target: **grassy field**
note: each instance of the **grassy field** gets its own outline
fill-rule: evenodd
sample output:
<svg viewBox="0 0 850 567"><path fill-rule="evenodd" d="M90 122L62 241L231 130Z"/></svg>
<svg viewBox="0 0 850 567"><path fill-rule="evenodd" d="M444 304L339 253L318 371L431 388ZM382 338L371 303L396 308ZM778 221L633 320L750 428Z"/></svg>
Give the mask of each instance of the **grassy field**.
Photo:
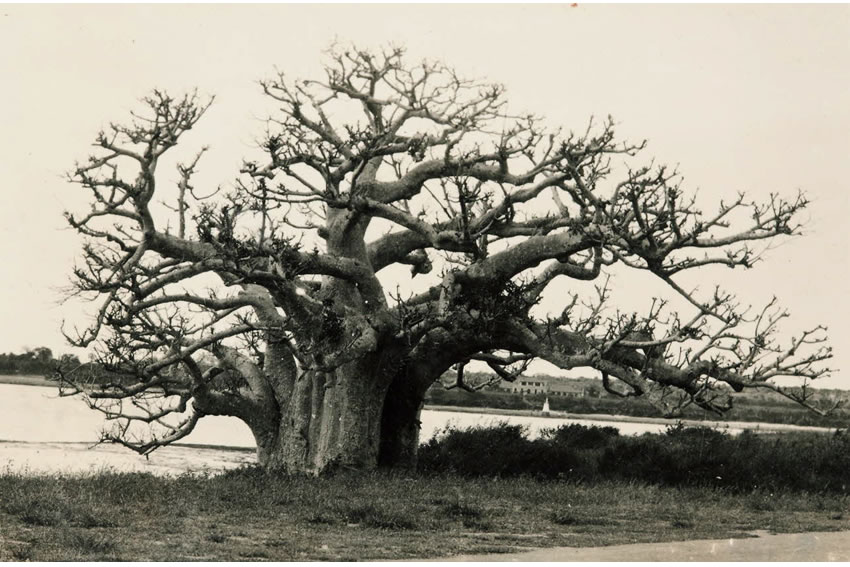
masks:
<svg viewBox="0 0 850 567"><path fill-rule="evenodd" d="M714 488L665 488L634 483L604 483L589 485L528 479L467 479L451 476L413 477L376 473L368 475L349 473L323 478L271 476L252 468L213 477L157 478L149 475L105 473L83 477L0 475L0 560L131 560L138 561L227 560L365 560L446 557L461 553L500 553L547 546L589 546L741 536L756 529L777 532L850 530L850 496L755 491L737 495Z"/></svg>

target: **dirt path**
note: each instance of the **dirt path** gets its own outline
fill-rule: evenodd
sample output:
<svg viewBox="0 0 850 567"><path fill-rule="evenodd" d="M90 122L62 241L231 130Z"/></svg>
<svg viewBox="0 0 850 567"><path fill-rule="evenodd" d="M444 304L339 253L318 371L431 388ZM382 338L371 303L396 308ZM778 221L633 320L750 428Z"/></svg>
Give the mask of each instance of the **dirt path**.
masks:
<svg viewBox="0 0 850 567"><path fill-rule="evenodd" d="M799 562L822 561L850 561L850 532L818 532L770 535L765 532L757 532L753 538L716 540L703 540L680 542L632 544L603 547L582 548L564 547L541 549L519 553L457 556L447 560L454 561L493 562L506 561L560 562L565 561L617 562L628 561L788 561Z"/></svg>

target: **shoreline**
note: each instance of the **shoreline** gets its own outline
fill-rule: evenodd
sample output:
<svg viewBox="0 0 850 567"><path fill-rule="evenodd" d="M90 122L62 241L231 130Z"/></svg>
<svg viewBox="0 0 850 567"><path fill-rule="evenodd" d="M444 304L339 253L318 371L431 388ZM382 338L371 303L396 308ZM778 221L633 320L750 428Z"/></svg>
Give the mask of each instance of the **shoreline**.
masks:
<svg viewBox="0 0 850 567"><path fill-rule="evenodd" d="M790 424L759 422L682 419L604 414L589 414L552 411L545 413L541 410L524 410L480 407L450 406L425 404L422 409L463 413L528 417L537 417L551 419L565 419L583 421L597 421L617 423L634 423L668 425L674 425L680 422L689 427L708 427L716 429L737 429L771 433L794 431L829 433L836 431L836 427L809 426ZM0 384L58 388L57 382L38 375L0 375Z"/></svg>
<svg viewBox="0 0 850 567"><path fill-rule="evenodd" d="M58 381L50 380L41 375L0 375L0 384L21 385L41 387L58 387Z"/></svg>
<svg viewBox="0 0 850 567"><path fill-rule="evenodd" d="M73 448L82 446L88 449L95 449L99 447L122 449L119 445L105 442L101 443L94 441L32 441L8 439L0 439L0 448L15 445L24 445L29 446L36 445L44 447L64 447ZM168 446L181 448L237 452L255 454L257 449L249 447L234 445L208 444L177 441Z"/></svg>
<svg viewBox="0 0 850 567"><path fill-rule="evenodd" d="M687 427L708 427L716 429L732 429L751 430L768 433L775 433L791 431L796 431L820 433L833 433L837 428L761 422L704 420L630 416L605 414L584 414L553 411L545 413L540 410L520 410L474 407L431 405L425 405L423 409L438 411L445 411L461 413L479 413L483 414L528 417L537 417L549 419L566 419L580 421L599 421L617 423L635 423L669 425L673 426L680 422Z"/></svg>

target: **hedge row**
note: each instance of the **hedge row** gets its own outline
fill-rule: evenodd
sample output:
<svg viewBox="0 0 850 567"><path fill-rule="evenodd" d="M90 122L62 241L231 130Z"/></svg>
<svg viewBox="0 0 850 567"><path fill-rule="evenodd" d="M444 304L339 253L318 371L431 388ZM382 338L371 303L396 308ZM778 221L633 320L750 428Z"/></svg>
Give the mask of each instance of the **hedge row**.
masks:
<svg viewBox="0 0 850 567"><path fill-rule="evenodd" d="M704 427L687 428L680 425L668 428L665 433L636 436L620 436L616 428L569 425L546 431L538 439L530 439L522 426L502 424L488 428L448 429L422 446L419 453L419 469L425 473L452 473L473 477L504 477L528 475L536 477L580 481L621 480L666 485L717 486L737 490L767 489L843 493L850 493L850 433L821 434L803 433L759 434L748 432L734 435Z"/></svg>

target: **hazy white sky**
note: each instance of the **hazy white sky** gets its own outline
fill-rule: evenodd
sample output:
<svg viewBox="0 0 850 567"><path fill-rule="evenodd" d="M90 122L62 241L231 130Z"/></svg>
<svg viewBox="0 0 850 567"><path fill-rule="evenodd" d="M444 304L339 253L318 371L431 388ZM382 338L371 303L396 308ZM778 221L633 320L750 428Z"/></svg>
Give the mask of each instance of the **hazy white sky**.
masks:
<svg viewBox="0 0 850 567"><path fill-rule="evenodd" d="M776 192L792 196L801 187L813 199L806 236L785 242L770 251L765 262L748 272L713 272L709 274L747 301L758 302L776 294L794 315L785 328L791 332L820 323L829 325L837 355L833 365L846 370L822 385L850 388L850 358L843 347L850 342L850 309L846 300L850 209L850 6L734 5L682 6L562 5L262 5L256 6L0 5L0 192L0 353L44 344L58 351L67 350L59 331L60 320L79 321L81 309L57 304L80 244L64 224L61 211L86 203L79 189L64 182L62 174L87 155L94 134L106 122L123 120L139 98L157 86L175 93L193 88L218 97L215 105L186 143L212 146L198 183L213 186L230 181L261 130L262 101L256 82L279 68L294 76L313 76L321 71L321 52L335 39L373 48L392 42L407 46L410 58L441 58L467 76L480 76L506 84L513 107L546 116L549 124L582 129L590 115L614 115L622 137L650 140L650 153L663 162L678 164L689 187L719 198L744 190L757 197ZM620 281L639 300L645 288Z"/></svg>

